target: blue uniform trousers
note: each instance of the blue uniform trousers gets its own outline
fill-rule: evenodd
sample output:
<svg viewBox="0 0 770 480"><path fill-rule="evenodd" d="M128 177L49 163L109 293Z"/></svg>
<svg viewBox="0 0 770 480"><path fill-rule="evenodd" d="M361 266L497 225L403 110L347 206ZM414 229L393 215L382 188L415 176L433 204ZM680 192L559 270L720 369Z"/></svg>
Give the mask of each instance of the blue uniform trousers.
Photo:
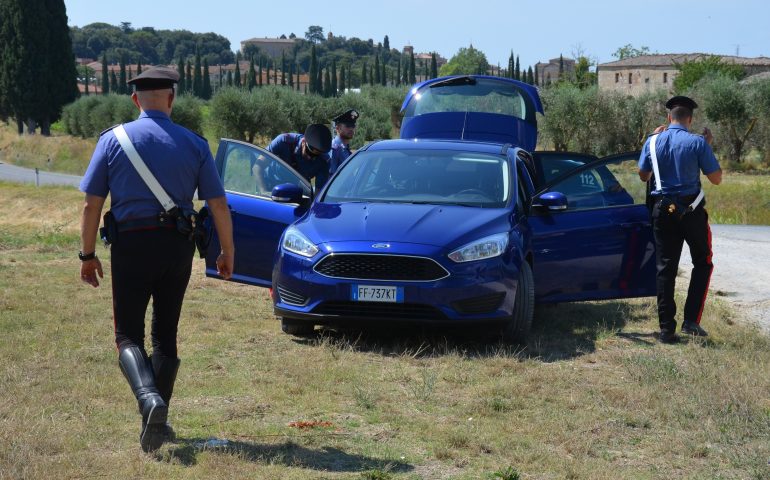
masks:
<svg viewBox="0 0 770 480"><path fill-rule="evenodd" d="M684 312L683 322L699 324L703 310L713 267L712 260L711 235L707 212L702 204L680 218L676 215L669 215L664 212L653 213L653 230L656 246L657 280L657 301L660 329L664 332L674 332L677 324L675 320L676 308L674 297L675 284L683 243L687 242L690 250L693 266Z"/></svg>
<svg viewBox="0 0 770 480"><path fill-rule="evenodd" d="M177 358L177 330L182 304L191 273L195 245L174 228L157 228L149 230L121 231L111 248L111 267L116 345L120 351L129 346L138 346L144 353L145 324L145 313L151 297L153 301L151 336L154 356Z"/></svg>

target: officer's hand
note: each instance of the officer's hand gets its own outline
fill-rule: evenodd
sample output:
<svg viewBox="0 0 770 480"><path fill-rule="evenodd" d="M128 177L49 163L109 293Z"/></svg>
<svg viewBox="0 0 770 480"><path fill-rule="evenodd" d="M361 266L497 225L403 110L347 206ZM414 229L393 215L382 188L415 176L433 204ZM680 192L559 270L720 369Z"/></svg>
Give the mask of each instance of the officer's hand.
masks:
<svg viewBox="0 0 770 480"><path fill-rule="evenodd" d="M666 130L667 129L667 125L660 125L655 129L653 133L656 134L658 134Z"/></svg>
<svg viewBox="0 0 770 480"><path fill-rule="evenodd" d="M97 257L93 259L81 262L81 280L85 283L92 285L94 287L98 287L99 283L98 278L103 278L103 271L101 263Z"/></svg>
<svg viewBox="0 0 770 480"><path fill-rule="evenodd" d="M216 260L217 272L223 279L228 280L231 278L233 270L234 264L234 255L221 253Z"/></svg>
<svg viewBox="0 0 770 480"><path fill-rule="evenodd" d="M711 145L713 141L713 137L712 133L710 129L706 127L704 127L702 135L708 144Z"/></svg>

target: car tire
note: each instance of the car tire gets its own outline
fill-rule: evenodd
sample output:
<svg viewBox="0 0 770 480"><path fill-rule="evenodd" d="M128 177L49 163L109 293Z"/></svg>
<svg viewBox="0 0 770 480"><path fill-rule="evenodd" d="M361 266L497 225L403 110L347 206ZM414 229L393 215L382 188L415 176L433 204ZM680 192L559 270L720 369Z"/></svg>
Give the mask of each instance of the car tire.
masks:
<svg viewBox="0 0 770 480"><path fill-rule="evenodd" d="M508 342L525 344L532 326L534 313L534 279L531 267L525 260L520 269L518 285L516 293L513 315L505 326L503 332L503 339Z"/></svg>
<svg viewBox="0 0 770 480"><path fill-rule="evenodd" d="M281 318L281 326L282 332L288 334L296 336L309 336L313 334L315 326L311 323L308 323L291 319Z"/></svg>

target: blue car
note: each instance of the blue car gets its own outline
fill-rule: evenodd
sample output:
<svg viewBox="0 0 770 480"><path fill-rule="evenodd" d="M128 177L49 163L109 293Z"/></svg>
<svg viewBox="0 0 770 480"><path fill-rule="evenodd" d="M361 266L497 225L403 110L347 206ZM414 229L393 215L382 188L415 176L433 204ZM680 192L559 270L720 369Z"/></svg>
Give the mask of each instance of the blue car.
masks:
<svg viewBox="0 0 770 480"><path fill-rule="evenodd" d="M260 147L234 140L222 140L215 158L232 211L236 252L233 281L270 288L275 312L285 333L305 336L317 325L392 325L404 322L498 327L508 341L525 342L533 320L534 304L650 296L655 295L655 255L644 184L637 179L637 152L601 158L575 153L534 151L537 140L536 112L543 112L536 88L514 80L484 76L462 76L430 80L412 87L404 102L401 139L380 141L365 145L347 160L319 192L287 164ZM215 258L219 248L215 233L207 260L206 275L216 277Z"/></svg>

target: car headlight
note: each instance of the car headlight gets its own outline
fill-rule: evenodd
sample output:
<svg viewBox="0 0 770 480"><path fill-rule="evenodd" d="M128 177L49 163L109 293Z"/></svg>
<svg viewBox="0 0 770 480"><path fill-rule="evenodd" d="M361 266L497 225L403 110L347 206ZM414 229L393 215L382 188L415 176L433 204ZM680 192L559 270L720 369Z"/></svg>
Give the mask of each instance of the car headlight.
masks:
<svg viewBox="0 0 770 480"><path fill-rule="evenodd" d="M449 254L448 257L455 262L459 263L491 258L502 255L508 245L509 237L507 232L486 237L465 245Z"/></svg>
<svg viewBox="0 0 770 480"><path fill-rule="evenodd" d="M299 230L292 226L287 229L283 237L282 248L285 250L308 258L314 256L319 251L318 247L308 240Z"/></svg>

